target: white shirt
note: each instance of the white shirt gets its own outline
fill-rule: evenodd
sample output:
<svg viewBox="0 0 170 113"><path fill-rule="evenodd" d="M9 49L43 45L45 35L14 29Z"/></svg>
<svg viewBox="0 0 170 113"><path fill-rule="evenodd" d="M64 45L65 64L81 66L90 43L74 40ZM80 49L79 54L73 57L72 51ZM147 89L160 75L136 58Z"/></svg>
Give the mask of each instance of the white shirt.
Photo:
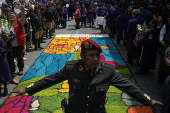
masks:
<svg viewBox="0 0 170 113"><path fill-rule="evenodd" d="M159 37L161 43L162 39L163 41L164 35L166 32L166 24L164 24L160 32L160 39Z"/></svg>

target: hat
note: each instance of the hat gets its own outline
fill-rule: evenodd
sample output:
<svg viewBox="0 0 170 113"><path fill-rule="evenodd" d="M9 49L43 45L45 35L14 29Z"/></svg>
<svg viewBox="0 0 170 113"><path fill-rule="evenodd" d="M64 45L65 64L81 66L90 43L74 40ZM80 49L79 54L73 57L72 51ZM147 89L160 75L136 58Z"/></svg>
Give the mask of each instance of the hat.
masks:
<svg viewBox="0 0 170 113"><path fill-rule="evenodd" d="M168 9L168 8L169 7L165 6L161 9L165 10Z"/></svg>
<svg viewBox="0 0 170 113"><path fill-rule="evenodd" d="M153 5L152 4L151 9L154 9L155 7L155 5Z"/></svg>
<svg viewBox="0 0 170 113"><path fill-rule="evenodd" d="M159 2L155 2L154 5L157 6L159 5Z"/></svg>
<svg viewBox="0 0 170 113"><path fill-rule="evenodd" d="M90 39L86 39L88 40L84 40L81 44L81 49L84 50L99 50L101 54L102 50L102 49L100 45L94 41Z"/></svg>
<svg viewBox="0 0 170 113"><path fill-rule="evenodd" d="M154 3L150 2L148 3L151 5Z"/></svg>
<svg viewBox="0 0 170 113"><path fill-rule="evenodd" d="M45 8L43 7L41 7L41 10L45 10Z"/></svg>
<svg viewBox="0 0 170 113"><path fill-rule="evenodd" d="M59 1L57 1L56 3L58 6L59 2Z"/></svg>
<svg viewBox="0 0 170 113"><path fill-rule="evenodd" d="M132 13L136 14L134 15L139 15L140 14L140 10L138 9L134 9Z"/></svg>
<svg viewBox="0 0 170 113"><path fill-rule="evenodd" d="M50 7L50 3L49 5L48 3L47 8Z"/></svg>
<svg viewBox="0 0 170 113"><path fill-rule="evenodd" d="M40 6L35 6L34 9L38 9L39 7Z"/></svg>
<svg viewBox="0 0 170 113"><path fill-rule="evenodd" d="M53 2L49 2L48 6L49 5L53 5Z"/></svg>

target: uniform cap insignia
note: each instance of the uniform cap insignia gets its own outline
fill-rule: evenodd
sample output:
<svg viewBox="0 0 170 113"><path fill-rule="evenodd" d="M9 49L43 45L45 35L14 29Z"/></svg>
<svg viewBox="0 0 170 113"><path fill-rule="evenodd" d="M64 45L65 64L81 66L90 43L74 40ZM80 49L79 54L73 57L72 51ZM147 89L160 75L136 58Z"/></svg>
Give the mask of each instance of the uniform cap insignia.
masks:
<svg viewBox="0 0 170 113"><path fill-rule="evenodd" d="M83 72L83 68L84 69L80 64L79 71L82 72Z"/></svg>
<svg viewBox="0 0 170 113"><path fill-rule="evenodd" d="M72 81L75 82L80 83L80 80L76 79L73 78Z"/></svg>
<svg viewBox="0 0 170 113"><path fill-rule="evenodd" d="M86 49L89 49L89 42L85 42L84 46L85 46Z"/></svg>
<svg viewBox="0 0 170 113"><path fill-rule="evenodd" d="M29 88L31 87L34 86L34 83L33 83L28 86L26 87Z"/></svg>
<svg viewBox="0 0 170 113"><path fill-rule="evenodd" d="M151 99L145 92L144 96L149 100L151 100Z"/></svg>

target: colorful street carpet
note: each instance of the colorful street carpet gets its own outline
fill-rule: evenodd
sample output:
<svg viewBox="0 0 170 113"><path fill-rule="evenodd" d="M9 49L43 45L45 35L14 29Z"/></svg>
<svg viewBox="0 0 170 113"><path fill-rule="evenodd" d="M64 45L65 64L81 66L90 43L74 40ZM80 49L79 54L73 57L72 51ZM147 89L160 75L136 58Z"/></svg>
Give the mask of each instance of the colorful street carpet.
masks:
<svg viewBox="0 0 170 113"><path fill-rule="evenodd" d="M110 64L115 65L116 71L120 73L124 77L129 80L137 86L138 86L129 69L120 54L116 47L108 35L102 35L94 34L96 35L84 34L72 35L56 35L32 66L31 66L26 74L22 79L16 88L17 89L24 88L41 79L44 77L57 72L65 66L66 61L69 61L81 59L80 54L81 50L80 46L82 41L87 40L85 39L90 39L95 41L102 47L103 51L100 56L101 56L101 60L105 62ZM0 109L0 113L63 113L61 106L61 100L68 97L69 87L67 80L53 86L43 90L37 93L32 96L25 94L24 96L20 96L14 97L15 93L11 94L9 98L5 101L3 106ZM132 98L118 89L111 85L108 91L107 95L105 107L106 107L107 113L153 113L150 107L143 106Z"/></svg>

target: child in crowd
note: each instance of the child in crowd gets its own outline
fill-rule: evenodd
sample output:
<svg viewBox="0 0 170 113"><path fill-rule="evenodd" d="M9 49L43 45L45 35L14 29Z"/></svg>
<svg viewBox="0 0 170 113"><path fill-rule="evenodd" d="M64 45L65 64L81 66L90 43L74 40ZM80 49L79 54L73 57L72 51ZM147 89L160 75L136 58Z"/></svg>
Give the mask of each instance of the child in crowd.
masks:
<svg viewBox="0 0 170 113"><path fill-rule="evenodd" d="M105 19L107 15L107 14L104 10L104 8L101 8L101 10L97 15L97 17L104 17L105 21L107 20ZM104 25L100 25L101 30L101 34L103 29L104 29L104 33L106 33L106 31L105 27L102 26Z"/></svg>
<svg viewBox="0 0 170 113"><path fill-rule="evenodd" d="M83 10L81 12L81 28L83 25L83 23L86 28L86 19L87 11L85 7L83 7Z"/></svg>

